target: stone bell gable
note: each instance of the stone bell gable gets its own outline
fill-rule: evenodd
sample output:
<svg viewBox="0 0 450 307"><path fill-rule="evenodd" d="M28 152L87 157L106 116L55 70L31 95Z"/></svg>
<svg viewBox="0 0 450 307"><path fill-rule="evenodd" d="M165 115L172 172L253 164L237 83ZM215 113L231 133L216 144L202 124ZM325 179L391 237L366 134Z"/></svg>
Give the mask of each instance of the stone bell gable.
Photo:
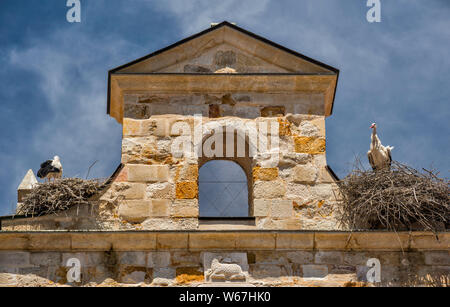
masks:
<svg viewBox="0 0 450 307"><path fill-rule="evenodd" d="M278 45L229 23L224 22L167 48L110 71L109 76L108 113L123 125L122 160L123 168L103 200L115 200L114 215L129 227L144 229L201 229L205 227L227 229L336 229L336 205L339 199L334 177L327 167L325 118L331 114L338 75L338 70ZM199 183L199 172L206 163L214 160L227 160L237 163L243 170L247 181L248 217L231 223L226 219L202 223ZM215 151L220 145L221 153L211 156L204 151L213 136ZM244 150L239 150L239 144L243 144Z"/></svg>

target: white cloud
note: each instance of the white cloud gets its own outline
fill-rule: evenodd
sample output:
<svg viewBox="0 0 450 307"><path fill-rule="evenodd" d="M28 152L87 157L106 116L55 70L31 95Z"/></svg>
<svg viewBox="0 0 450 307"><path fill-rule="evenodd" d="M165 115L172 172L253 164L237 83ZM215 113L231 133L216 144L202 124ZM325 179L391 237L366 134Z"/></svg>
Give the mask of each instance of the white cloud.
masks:
<svg viewBox="0 0 450 307"><path fill-rule="evenodd" d="M29 140L27 151L22 153L15 157L17 177L21 178L28 168L32 168L36 172L38 165L28 165L29 155L38 155L43 159L49 158L56 154L60 155L66 176L74 176L85 177L88 167L96 160L100 160L91 171L90 177L108 177L120 161L120 148L121 126L112 119L106 115L106 104L107 70L111 67L111 63L117 64L126 52L136 48L133 44L118 38L106 37L102 40L95 40L91 37L83 33L75 33L71 30L56 31L49 40L34 39L30 44L30 48L16 49L10 51L10 64L20 69L26 70L38 77L38 89L44 94L46 106L50 108L50 112L47 116L39 118L32 124L26 123L34 128L33 138ZM114 44L109 43L114 40Z"/></svg>

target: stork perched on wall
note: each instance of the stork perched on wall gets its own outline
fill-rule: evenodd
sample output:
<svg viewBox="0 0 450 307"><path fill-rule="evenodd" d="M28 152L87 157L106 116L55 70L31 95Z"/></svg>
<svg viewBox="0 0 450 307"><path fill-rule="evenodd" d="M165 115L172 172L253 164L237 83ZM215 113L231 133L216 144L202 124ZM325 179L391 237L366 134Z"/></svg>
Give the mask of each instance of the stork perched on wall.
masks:
<svg viewBox="0 0 450 307"><path fill-rule="evenodd" d="M367 154L370 163L373 170L376 171L385 168L390 168L392 162L391 151L395 147L387 146L383 146L376 132L377 126L374 122L371 126L372 131L370 149Z"/></svg>
<svg viewBox="0 0 450 307"><path fill-rule="evenodd" d="M37 173L37 176L42 179L46 178L49 182L52 177L55 180L61 178L63 170L62 165L58 156L54 156L53 160L48 160L42 163L40 166L41 167Z"/></svg>

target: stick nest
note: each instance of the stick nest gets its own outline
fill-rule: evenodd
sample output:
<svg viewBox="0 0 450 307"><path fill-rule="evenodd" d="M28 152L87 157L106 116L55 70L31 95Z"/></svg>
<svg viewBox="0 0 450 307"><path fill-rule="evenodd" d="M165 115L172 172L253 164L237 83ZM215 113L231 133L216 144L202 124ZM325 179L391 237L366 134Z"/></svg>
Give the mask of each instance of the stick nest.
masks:
<svg viewBox="0 0 450 307"><path fill-rule="evenodd" d="M435 232L442 231L449 228L450 212L449 180L438 178L436 172L423 169L423 173L412 168L394 161L390 170L386 169L375 172L364 170L358 160L355 169L351 174L338 183L343 197L343 207L341 222L351 229L387 229L392 231L409 230L429 230Z"/></svg>
<svg viewBox="0 0 450 307"><path fill-rule="evenodd" d="M77 178L67 178L61 179L52 182L36 184L29 194L25 197L19 213L24 215L39 216L55 213L67 210L77 204L89 204L89 199L103 189L104 185L100 180L85 180Z"/></svg>

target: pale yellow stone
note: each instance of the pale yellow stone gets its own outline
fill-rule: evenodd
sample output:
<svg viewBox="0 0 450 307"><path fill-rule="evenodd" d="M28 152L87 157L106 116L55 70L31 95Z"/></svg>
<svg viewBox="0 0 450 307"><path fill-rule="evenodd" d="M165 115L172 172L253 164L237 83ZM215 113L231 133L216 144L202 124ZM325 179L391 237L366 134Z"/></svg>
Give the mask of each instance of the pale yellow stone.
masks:
<svg viewBox="0 0 450 307"><path fill-rule="evenodd" d="M150 214L151 217L167 217L169 216L169 212L170 200L162 199L155 199L151 201Z"/></svg>
<svg viewBox="0 0 450 307"><path fill-rule="evenodd" d="M112 186L114 197L123 197L123 199L129 200L144 199L145 195L145 188L146 188L145 184L137 183L114 183Z"/></svg>
<svg viewBox="0 0 450 307"><path fill-rule="evenodd" d="M170 213L171 217L198 217L199 215L199 210L198 201L195 199L181 199L173 202L171 207L170 209Z"/></svg>
<svg viewBox="0 0 450 307"><path fill-rule="evenodd" d="M293 215L293 201L291 200L272 200L271 209L271 217L278 218L291 218Z"/></svg>
<svg viewBox="0 0 450 307"><path fill-rule="evenodd" d="M143 221L150 216L150 209L152 205L152 201L146 200L138 200L130 201L132 200L123 202L119 205L118 214L121 218L127 221L132 222L138 223Z"/></svg>
<svg viewBox="0 0 450 307"><path fill-rule="evenodd" d="M297 165L293 170L292 177L293 175L293 181L295 182L302 183L306 183L310 184L315 182L317 178L318 173L317 168L313 166L308 164L309 165Z"/></svg>
<svg viewBox="0 0 450 307"><path fill-rule="evenodd" d="M128 180L131 182L164 182L168 181L169 177L169 167L166 165L150 165L134 164L130 164L126 167L128 167Z"/></svg>
<svg viewBox="0 0 450 307"><path fill-rule="evenodd" d="M299 250L312 250L314 247L314 233L278 233L276 239L276 249Z"/></svg>
<svg viewBox="0 0 450 307"><path fill-rule="evenodd" d="M276 179L278 180L268 181L259 181L254 184L254 189L253 194L255 198L266 199L281 198L285 195L286 191L286 185L284 181L280 179Z"/></svg>
<svg viewBox="0 0 450 307"><path fill-rule="evenodd" d="M271 204L271 200L257 199L255 199L254 202L254 214L252 214L256 217L265 217L270 215Z"/></svg>

